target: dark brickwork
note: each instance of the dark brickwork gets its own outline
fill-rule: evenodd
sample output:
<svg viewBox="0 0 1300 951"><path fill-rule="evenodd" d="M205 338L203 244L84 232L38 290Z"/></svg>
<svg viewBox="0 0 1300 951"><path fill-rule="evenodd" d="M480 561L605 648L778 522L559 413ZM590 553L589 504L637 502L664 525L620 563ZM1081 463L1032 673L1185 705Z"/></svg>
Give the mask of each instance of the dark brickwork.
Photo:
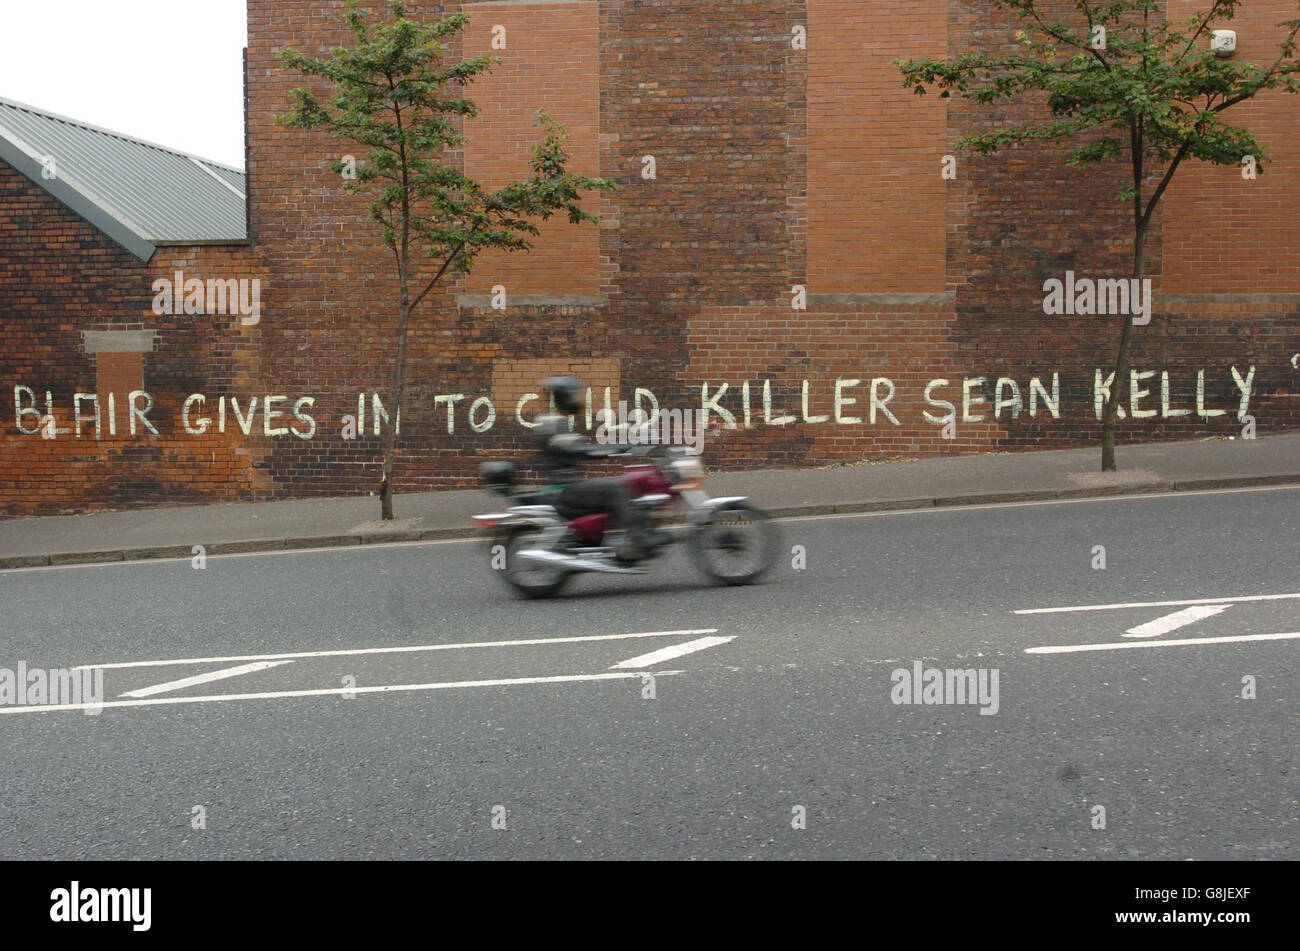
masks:
<svg viewBox="0 0 1300 951"><path fill-rule="evenodd" d="M428 297L413 323L397 482L402 490L469 484L479 461L524 453L529 433L515 417L532 375L576 371L616 405L646 387L665 406L699 409L707 396L743 423L747 382L751 427L710 446L708 462L733 466L802 466L871 458L1094 444L1094 371L1113 362L1118 318L1044 315L1042 282L1054 276L1125 277L1129 267L1129 209L1115 200L1123 169L1070 170L1063 146L1020 148L986 159L954 152L956 138L1034 109L1021 103L988 110L961 99L919 101L889 89L888 59L1007 47L1013 28L975 0L930 0L906 6L864 0L575 0L564 2L464 4L475 20L458 55L489 51L494 26L505 28L504 64L473 94L484 110L466 160L489 181L521 171L529 115L546 106L572 125L574 166L615 181L618 190L591 203L604 219L598 228L548 224L535 258L495 256ZM346 196L330 163L363 149L274 124L301 79L280 69L277 51L290 45L318 55L346 39L338 0L248 0L247 113L250 246L164 248L145 266L13 170L0 166L0 376L8 403L17 384L52 399L57 436L21 435L10 410L0 437L0 505L8 515L181 502L364 493L377 489L382 438L374 433L374 396L390 403L396 280L362 201ZM1151 326L1137 330L1132 363L1149 395L1121 428L1122 440L1240 433L1241 380L1255 367L1247 410L1263 433L1300 423L1300 260L1300 101L1270 96L1242 115L1259 128L1275 162L1257 182L1228 169L1185 169L1157 220L1146 259L1158 299ZM153 316L150 283L181 269L196 276L262 280L262 319L255 327L218 315ZM73 433L72 396L133 379L138 362L158 433L119 434ZM1246 53L1261 51L1286 2L1254 0L1235 21ZM88 353L84 330L150 330L152 348L138 356ZM226 433L216 432L220 397L259 404L246 436L228 404ZM212 425L202 436L185 431L181 407L195 393ZM410 2L411 12L433 18L461 3ZM764 423L764 381L776 415L796 417L782 426ZM943 415L940 400L957 406L952 432L924 415ZM508 291L505 312L484 300L499 283ZM939 178L945 154L956 154L957 178ZM1059 419L1040 395L1060 389ZM1162 373L1168 373L1170 415L1162 415ZM806 51L792 47L796 27L808 28ZM791 308L796 285L808 294L806 310ZM291 412L301 398L315 432ZM644 178L645 156L654 156L656 177Z"/></svg>

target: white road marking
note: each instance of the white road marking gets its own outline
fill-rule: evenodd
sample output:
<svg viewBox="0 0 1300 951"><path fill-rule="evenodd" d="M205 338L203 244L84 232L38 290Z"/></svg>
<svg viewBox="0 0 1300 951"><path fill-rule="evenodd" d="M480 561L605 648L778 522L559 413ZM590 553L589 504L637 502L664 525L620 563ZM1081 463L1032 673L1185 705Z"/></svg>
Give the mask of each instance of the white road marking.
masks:
<svg viewBox="0 0 1300 951"><path fill-rule="evenodd" d="M1218 615L1229 609L1232 605L1220 604L1216 605L1190 607L1129 629L1124 636L1138 638L1156 637L1195 623L1201 620Z"/></svg>
<svg viewBox="0 0 1300 951"><path fill-rule="evenodd" d="M62 704L15 707L0 706L0 715L178 704L212 703L297 697L342 696L349 693L358 694L423 691L467 688L605 681L619 679L639 679L644 675L633 672L612 673L608 673L417 684L283 691L224 695L175 697L159 697L143 699L108 701L101 703ZM677 675L682 671L661 671L656 676Z"/></svg>
<svg viewBox="0 0 1300 951"><path fill-rule="evenodd" d="M243 661L278 660L400 653L409 653L465 649L526 646L566 643L577 643L642 638L686 636L715 633L717 629L682 630L601 635L592 635L428 645L283 653L273 654L194 658L80 665L73 670L118 669L215 663L233 663Z"/></svg>
<svg viewBox="0 0 1300 951"><path fill-rule="evenodd" d="M123 693L121 696L136 698L145 697L214 681L238 676L292 663L292 661L263 661L220 670L181 679Z"/></svg>
<svg viewBox="0 0 1300 951"><path fill-rule="evenodd" d="M1300 599L1300 593L1288 593L1284 594L1243 596L1231 597L1124 603L1015 610L1015 615L1028 615L1062 613L1113 610L1159 607L1175 607L1191 605L1223 605L1234 603L1272 601L1277 600Z"/></svg>
<svg viewBox="0 0 1300 951"><path fill-rule="evenodd" d="M1188 646L1214 644L1250 642L1300 638L1300 631L1270 634L1193 638L1156 641L1132 641L1112 643L1038 647L1026 649L1026 654L1055 654L1135 648L1149 648L1171 646Z"/></svg>
<svg viewBox="0 0 1300 951"><path fill-rule="evenodd" d="M662 649L625 660L611 666L611 670L647 668L669 660L733 641L736 636L721 636L719 637L706 637Z"/></svg>

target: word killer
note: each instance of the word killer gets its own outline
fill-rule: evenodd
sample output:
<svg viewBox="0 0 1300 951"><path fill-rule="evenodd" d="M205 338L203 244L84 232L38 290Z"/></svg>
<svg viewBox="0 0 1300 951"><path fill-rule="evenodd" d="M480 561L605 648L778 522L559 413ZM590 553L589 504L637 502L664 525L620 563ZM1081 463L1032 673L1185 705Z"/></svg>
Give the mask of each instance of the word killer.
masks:
<svg viewBox="0 0 1300 951"><path fill-rule="evenodd" d="M891 673L891 701L897 705L980 705L980 715L995 715L999 709L999 669L950 669L924 668L921 661L915 661L912 669L898 668Z"/></svg>
<svg viewBox="0 0 1300 951"><path fill-rule="evenodd" d="M50 920L59 923L98 922L130 922L135 932L145 932L151 929L152 888L81 888L79 882L74 880L69 888L54 889L50 895L52 901Z"/></svg>
<svg viewBox="0 0 1300 951"><path fill-rule="evenodd" d="M83 706L86 715L96 715L103 711L103 669L56 669L28 668L25 662L20 661L16 670L0 666L0 706L69 705Z"/></svg>
<svg viewBox="0 0 1300 951"><path fill-rule="evenodd" d="M155 295L152 306L154 315L238 315L246 327L260 322L260 298L261 284L259 279L210 279L186 278L182 270L174 272L174 280L159 277L150 286Z"/></svg>
<svg viewBox="0 0 1300 951"><path fill-rule="evenodd" d="M1043 302L1043 312L1048 315L1133 315L1135 327L1150 324L1152 308L1151 279L1107 279L1075 278L1074 271L1067 271L1064 280L1049 278L1042 287L1046 295Z"/></svg>

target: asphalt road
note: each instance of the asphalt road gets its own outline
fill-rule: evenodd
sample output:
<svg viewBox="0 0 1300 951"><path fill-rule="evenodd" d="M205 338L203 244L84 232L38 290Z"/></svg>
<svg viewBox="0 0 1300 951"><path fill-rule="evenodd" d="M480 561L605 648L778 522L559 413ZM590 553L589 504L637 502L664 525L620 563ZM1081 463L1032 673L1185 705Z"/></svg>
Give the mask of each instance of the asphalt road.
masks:
<svg viewBox="0 0 1300 951"><path fill-rule="evenodd" d="M0 572L0 669L106 666L102 713L0 705L0 859L525 858L1293 859L1298 858L1297 639L1258 636L1300 632L1300 489L1279 489L783 521L784 550L802 546L806 568L792 554L761 587L710 588L680 551L643 578L580 578L559 601L517 601L488 567L482 544L460 542L210 558L200 571L187 560ZM983 670L984 702L900 704L894 671ZM1016 611L1118 604L1106 610L1024 614ZM683 644L698 649L673 658L655 653ZM232 668L221 680L175 683ZM1026 652L1089 645L1088 651Z"/></svg>

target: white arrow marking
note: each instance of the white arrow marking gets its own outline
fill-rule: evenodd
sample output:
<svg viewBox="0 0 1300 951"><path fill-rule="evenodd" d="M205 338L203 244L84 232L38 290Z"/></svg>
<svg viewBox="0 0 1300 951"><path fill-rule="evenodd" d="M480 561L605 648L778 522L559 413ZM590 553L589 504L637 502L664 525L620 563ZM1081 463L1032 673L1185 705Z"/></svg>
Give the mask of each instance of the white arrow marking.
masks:
<svg viewBox="0 0 1300 951"><path fill-rule="evenodd" d="M1295 599L1300 599L1300 593L1287 593L1285 594L1245 596L1164 601L1121 603L1064 607L1025 609L1013 611L1017 615L1027 615L1144 608L1157 607L1176 607L1188 605L1210 605Z"/></svg>
<svg viewBox="0 0 1300 951"><path fill-rule="evenodd" d="M1138 640L1116 643L1037 647L1024 650L1029 654L1055 654L1135 648L1152 648L1170 646L1194 646L1212 644L1239 643L1300 638L1300 632L1287 632L1283 633L1180 639L1160 641Z"/></svg>
<svg viewBox="0 0 1300 951"><path fill-rule="evenodd" d="M1026 608L1013 612L1019 615L1064 615L1076 611L1125 611L1129 608L1179 608L1186 604L1241 604L1245 602L1280 602L1300 598L1300 591L1295 594L1273 595L1243 595L1238 598L1193 598L1184 602L1129 602L1125 604L1079 604L1072 608Z"/></svg>
<svg viewBox="0 0 1300 951"><path fill-rule="evenodd" d="M136 698L146 697L218 680L234 677L291 663L286 661L252 663L189 677L124 693L120 696Z"/></svg>
<svg viewBox="0 0 1300 951"><path fill-rule="evenodd" d="M647 668L669 660L726 643L734 640L736 636L719 636L715 637L706 637L638 656L612 665L611 670Z"/></svg>
<svg viewBox="0 0 1300 951"><path fill-rule="evenodd" d="M1124 636L1138 638L1156 637L1207 618L1215 616L1227 610L1232 605L1217 605L1190 607L1137 626L1128 630Z"/></svg>

